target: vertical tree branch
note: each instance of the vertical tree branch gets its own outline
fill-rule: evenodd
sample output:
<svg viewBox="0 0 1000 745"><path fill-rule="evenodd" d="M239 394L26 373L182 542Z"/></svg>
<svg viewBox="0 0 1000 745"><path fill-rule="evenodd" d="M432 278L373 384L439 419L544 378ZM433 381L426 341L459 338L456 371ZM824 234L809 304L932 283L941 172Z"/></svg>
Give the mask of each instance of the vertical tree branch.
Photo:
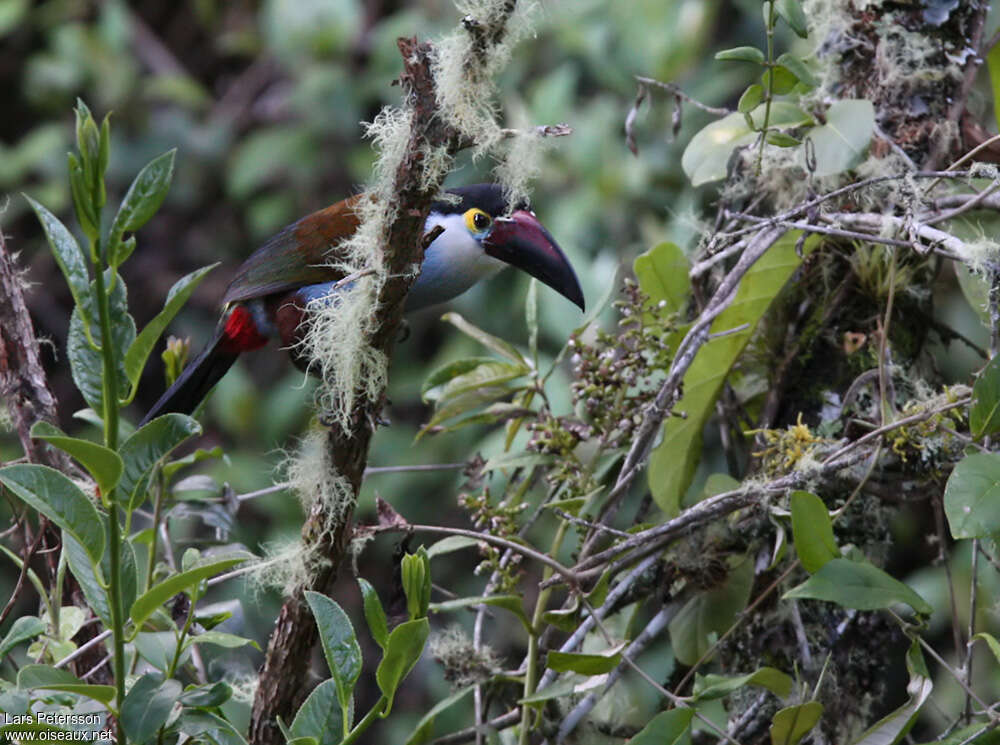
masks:
<svg viewBox="0 0 1000 745"><path fill-rule="evenodd" d="M438 105L437 84L433 71L435 50L430 44L412 39L398 39L404 69L400 77L405 102L413 117L405 152L395 173L392 193L397 197L398 211L389 231L383 257L388 277L378 297L378 328L369 343L389 357L398 334L406 294L415 277L409 268L422 261L426 241L423 231L428 212L443 183L447 170L433 172L430 178L423 164L428 153L446 151L449 157L470 142L442 115ZM317 640L317 631L303 594L308 589L328 593L335 580L350 534L351 510L330 529L329 506L319 499L313 506L301 533L305 547L328 560L307 586L299 589L283 606L268 647L253 708L249 739L252 745L279 745L284 741L276 722L278 716L288 723L308 692L300 685L308 669L311 649ZM327 443L333 468L351 484L355 504L365 467L374 424L384 401L384 390L380 400L372 401L358 395L349 433L334 425L328 432ZM486 34L481 47L476 45L475 55L484 59L492 46L503 42L509 17L517 3L509 0L497 17L485 19ZM483 28L477 20L468 18L463 22L467 30ZM470 76L485 67L471 60Z"/></svg>

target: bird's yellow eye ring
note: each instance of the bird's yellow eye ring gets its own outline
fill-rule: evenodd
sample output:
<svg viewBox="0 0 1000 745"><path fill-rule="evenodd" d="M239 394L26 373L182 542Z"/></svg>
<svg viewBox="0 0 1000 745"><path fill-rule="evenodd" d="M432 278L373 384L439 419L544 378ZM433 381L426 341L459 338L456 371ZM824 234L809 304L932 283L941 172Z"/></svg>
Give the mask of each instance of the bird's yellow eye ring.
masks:
<svg viewBox="0 0 1000 745"><path fill-rule="evenodd" d="M476 208L472 208L464 214L466 225L470 232L477 233L485 231L492 224L492 219L487 213L480 209Z"/></svg>

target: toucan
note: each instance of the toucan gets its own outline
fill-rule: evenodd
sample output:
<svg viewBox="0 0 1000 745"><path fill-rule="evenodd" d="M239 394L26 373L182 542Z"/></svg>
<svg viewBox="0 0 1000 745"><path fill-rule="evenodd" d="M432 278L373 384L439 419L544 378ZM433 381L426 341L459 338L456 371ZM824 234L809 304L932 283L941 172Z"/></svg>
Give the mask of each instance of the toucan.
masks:
<svg viewBox="0 0 1000 745"><path fill-rule="evenodd" d="M238 268L222 299L224 312L212 339L143 418L142 424L170 411L191 414L242 353L261 347L277 337L285 348L294 349L304 330L307 304L331 297L343 276L333 260L339 243L353 234L359 224L357 195L308 215L283 229L262 245ZM434 202L425 223L425 235L440 227L437 237L426 247L420 273L406 296L406 313L448 301L510 264L532 275L584 310L584 297L573 268L558 245L533 212L521 203L509 210L502 187L494 184L479 184L447 190L447 198Z"/></svg>

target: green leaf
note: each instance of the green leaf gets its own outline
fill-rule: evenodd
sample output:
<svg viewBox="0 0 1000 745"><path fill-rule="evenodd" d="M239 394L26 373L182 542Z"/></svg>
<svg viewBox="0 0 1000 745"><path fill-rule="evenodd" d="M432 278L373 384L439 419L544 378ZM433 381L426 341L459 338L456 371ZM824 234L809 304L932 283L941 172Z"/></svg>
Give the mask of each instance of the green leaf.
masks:
<svg viewBox="0 0 1000 745"><path fill-rule="evenodd" d="M840 557L840 552L833 534L831 518L824 502L817 496L805 491L794 491L790 497L794 544L803 567L812 575L829 561Z"/></svg>
<svg viewBox="0 0 1000 745"><path fill-rule="evenodd" d="M637 257L633 263L633 269L641 289L649 298L651 304L656 305L663 302L668 313L678 313L684 309L688 301L690 287L689 270L689 261L681 248L672 242L662 242Z"/></svg>
<svg viewBox="0 0 1000 745"><path fill-rule="evenodd" d="M164 725L175 703L182 693L182 686L178 681L170 679L164 681L159 673L149 673L139 678L128 692L122 705L120 722L129 740L136 745L140 745L153 739L160 727Z"/></svg>
<svg viewBox="0 0 1000 745"><path fill-rule="evenodd" d="M515 614L525 627L530 630L530 622L524 610L522 597L515 595L494 595L485 597L475 596L456 599L430 604L430 611L436 613L445 613L485 605L501 608Z"/></svg>
<svg viewBox="0 0 1000 745"><path fill-rule="evenodd" d="M362 578L358 577L357 580L362 594L364 614L371 635L380 648L385 650L388 640L388 626L386 614L376 591L372 585ZM432 553L428 551L428 557Z"/></svg>
<svg viewBox="0 0 1000 745"><path fill-rule="evenodd" d="M522 354L512 345L504 340L490 334L469 323L460 315L454 312L450 312L442 316L442 320L453 325L460 331L500 355L517 364L529 366Z"/></svg>
<svg viewBox="0 0 1000 745"><path fill-rule="evenodd" d="M995 121L1000 123L1000 45L993 45L990 49L987 55L987 64L992 94Z"/></svg>
<svg viewBox="0 0 1000 745"><path fill-rule="evenodd" d="M811 129L807 135L815 147L816 164L815 177L825 177L841 173L857 165L863 158L873 135L875 122L874 107L870 101L863 99L843 99L832 104L826 113L826 123ZM804 166L804 151L801 157Z"/></svg>
<svg viewBox="0 0 1000 745"><path fill-rule="evenodd" d="M764 122L764 110L759 107L749 115L754 128L749 127L744 114L733 113L707 125L692 137L683 154L681 164L684 171L694 186L725 178L730 157L735 148L752 144L756 140ZM812 123L812 118L796 106L785 101L773 101L767 126L778 129L798 127Z"/></svg>
<svg viewBox="0 0 1000 745"><path fill-rule="evenodd" d="M66 280L77 307L86 309L90 293L90 279L84 254L72 234L60 220L39 203L25 195L42 226L54 257Z"/></svg>
<svg viewBox="0 0 1000 745"><path fill-rule="evenodd" d="M777 712L773 718L770 732L772 745L797 745L801 740L819 721L823 712L823 705L817 701L811 701L806 703L785 708Z"/></svg>
<svg viewBox="0 0 1000 745"><path fill-rule="evenodd" d="M206 741L220 745L247 745L245 738L228 722L213 713L203 711L185 710L175 725L179 731L200 742Z"/></svg>
<svg viewBox="0 0 1000 745"><path fill-rule="evenodd" d="M95 567L83 546L70 535L64 535L64 547L69 568L80 585L88 604L105 624L111 626L111 615L107 591L104 586L105 578L110 577L110 545L106 546L101 560ZM137 591L137 570L134 552L131 542L122 542L120 554L120 571L123 608L129 608L134 601ZM108 515L101 514L101 520L107 532Z"/></svg>
<svg viewBox="0 0 1000 745"><path fill-rule="evenodd" d="M143 329L128 348L124 360L124 369L133 388L137 385L149 355L154 347L161 334L188 299L207 273L219 265L215 263L190 273L177 281L169 291L163 308Z"/></svg>
<svg viewBox="0 0 1000 745"><path fill-rule="evenodd" d="M251 639L228 633L208 630L200 634L187 636L184 642L184 649L188 648L197 644L210 644L227 648L238 648L243 646L250 645L259 650L260 646L257 642Z"/></svg>
<svg viewBox="0 0 1000 745"><path fill-rule="evenodd" d="M888 715L872 726L853 745L893 745L901 741L916 721L919 711L932 692L933 684L921 654L919 641L915 640L909 649L906 658L909 680L907 687L909 699L905 704Z"/></svg>
<svg viewBox="0 0 1000 745"><path fill-rule="evenodd" d="M778 147L788 148L789 147L796 147L802 144L800 140L783 132L771 131L766 134L765 139L767 143Z"/></svg>
<svg viewBox="0 0 1000 745"><path fill-rule="evenodd" d="M777 63L787 69L801 83L809 87L810 89L818 86L819 82L802 60L788 53L784 53L778 57Z"/></svg>
<svg viewBox="0 0 1000 745"><path fill-rule="evenodd" d="M481 387L453 397L437 409L434 415L421 431L422 434L438 426L443 422L466 413L475 408L508 396L518 389L502 385L491 387Z"/></svg>
<svg viewBox="0 0 1000 745"><path fill-rule="evenodd" d="M1000 533L1000 453L975 453L964 458L956 465L947 481L944 494L944 508L952 536L956 539L986 537Z"/></svg>
<svg viewBox="0 0 1000 745"><path fill-rule="evenodd" d="M919 614L928 615L932 612L932 607L912 589L871 564L842 558L836 558L829 561L805 582L785 593L784 597L822 600L836 603L844 607L860 610L876 610L890 607L896 603L905 603Z"/></svg>
<svg viewBox="0 0 1000 745"><path fill-rule="evenodd" d="M744 91L739 100L737 108L739 113L748 114L753 111L756 107L762 103L764 96L764 90L762 85L758 84L752 84Z"/></svg>
<svg viewBox="0 0 1000 745"><path fill-rule="evenodd" d="M89 406L96 412L103 412L103 357L99 349L92 346L90 340L103 344L100 327L97 323L98 311L93 299L96 295L96 285L91 282L91 290L74 310L71 316L66 351L74 381ZM109 293L111 325L111 344L117 364L119 391L128 390L129 382L124 369L123 356L136 337L135 321L128 312L125 284L121 277L105 272L106 287L113 283L113 288ZM87 318L91 319L89 326L84 323Z"/></svg>
<svg viewBox="0 0 1000 745"><path fill-rule="evenodd" d="M384 655L376 671L376 679L380 690L387 700L385 707L381 713L383 718L389 714L396 691L401 681L407 676L421 656L429 633L429 623L426 617L401 623L390 633Z"/></svg>
<svg viewBox="0 0 1000 745"><path fill-rule="evenodd" d="M762 64L767 60L764 52L757 48L752 46L741 46L720 51L715 54L715 59L722 61L743 61L758 64Z"/></svg>
<svg viewBox="0 0 1000 745"><path fill-rule="evenodd" d="M428 396L429 392L457 377L473 370L482 364L496 362L495 358L489 357L472 357L451 361L436 369L426 378L421 388L421 397L424 401L436 400L438 396Z"/></svg>
<svg viewBox="0 0 1000 745"><path fill-rule="evenodd" d="M561 652L556 650L548 651L546 664L549 669L559 672L573 672L581 675L590 676L603 675L615 669L622 662L622 644L604 654L576 653Z"/></svg>
<svg viewBox="0 0 1000 745"><path fill-rule="evenodd" d="M998 662L1000 662L1000 642L992 634L981 632L974 635L970 640L970 644L978 640L982 640L986 642L990 650ZM0 658L3 654L3 645L0 645Z"/></svg>
<svg viewBox="0 0 1000 745"><path fill-rule="evenodd" d="M693 690L693 694L696 699L702 701L722 698L739 689L749 685L765 688L781 698L787 698L792 692L793 682L792 678L779 670L769 667L762 667L754 672L746 675L732 677L715 674L710 674L703 676L697 676Z"/></svg>
<svg viewBox="0 0 1000 745"><path fill-rule="evenodd" d="M725 633L743 610L749 600L753 582L753 561L744 557L730 572L724 582L719 586L702 592L689 600L671 621L668 627L676 658L686 665L694 665L711 647L711 637Z"/></svg>
<svg viewBox="0 0 1000 745"><path fill-rule="evenodd" d="M710 340L701 349L683 379L683 396L674 411L686 413L686 418L670 417L664 422L662 441L652 452L648 472L648 481L655 501L669 518L679 513L681 501L691 482L702 449L702 432L727 375L748 343L757 325L803 260L794 251L801 232L793 231L785 234L761 257L742 279L733 301L711 325L710 333L726 331L747 324L743 330ZM809 236L803 248L803 255L807 255L820 242L818 236Z"/></svg>
<svg viewBox="0 0 1000 745"><path fill-rule="evenodd" d="M179 704L190 707L213 708L218 707L232 698L233 688L223 680L216 683L187 687L179 698Z"/></svg>
<svg viewBox="0 0 1000 745"><path fill-rule="evenodd" d="M297 738L313 738L318 745L336 745L341 742L351 724L344 721L344 712L338 699L338 687L335 680L327 679L314 689L300 707L291 725L291 734Z"/></svg>
<svg viewBox="0 0 1000 745"><path fill-rule="evenodd" d="M94 478L103 494L108 494L117 485L122 473L123 467L122 461L118 453L102 445L86 440L68 436L60 429L45 421L38 421L32 426L30 434L32 438L41 439L66 452L85 467Z"/></svg>
<svg viewBox="0 0 1000 745"><path fill-rule="evenodd" d="M460 535L449 536L434 543L427 550L428 558L432 559L437 556L472 547L478 547L480 542L476 539Z"/></svg>
<svg viewBox="0 0 1000 745"><path fill-rule="evenodd" d="M335 601L317 592L306 591L305 595L316 621L325 657L336 685L337 694L342 710L346 713L349 709L352 693L362 668L362 654L352 625L347 615Z"/></svg>
<svg viewBox="0 0 1000 745"><path fill-rule="evenodd" d="M124 464L124 470L119 489L120 501L127 505L130 510L137 508L145 498L148 477L157 463L188 438L200 434L202 429L199 423L191 417L177 413L169 413L147 423L123 442L119 450Z"/></svg>
<svg viewBox="0 0 1000 745"><path fill-rule="evenodd" d="M776 0L775 9L779 15L799 37L804 39L808 37L808 30L807 19L799 0Z"/></svg>
<svg viewBox="0 0 1000 745"><path fill-rule="evenodd" d="M148 163L134 179L122 201L111 228L111 235L120 239L123 233L136 231L154 215L164 200L169 189L173 171L175 150L171 149ZM117 262L113 257L110 262L117 266Z"/></svg>
<svg viewBox="0 0 1000 745"><path fill-rule="evenodd" d="M486 388L500 386L510 381L528 374L530 370L526 366L497 361L492 359L481 363L466 372L454 376L438 390L432 391L428 394L428 399L438 401L438 406L446 406L448 402L466 393L473 392Z"/></svg>
<svg viewBox="0 0 1000 745"><path fill-rule="evenodd" d="M114 700L116 693L114 686L88 684L80 680L66 670L45 665L25 665L18 671L17 680L17 687L22 690L30 690L39 689L61 691L87 697L108 705Z"/></svg>
<svg viewBox="0 0 1000 745"><path fill-rule="evenodd" d="M208 556L199 564L188 570L171 576L151 588L137 599L131 608L130 615L137 629L161 606L175 595L195 587L201 582L225 571L249 559L248 555L222 557Z"/></svg>
<svg viewBox="0 0 1000 745"><path fill-rule="evenodd" d="M694 715L694 709L682 708L663 712L654 717L642 730L628 741L628 745L690 745L691 739L690 725Z"/></svg>
<svg viewBox="0 0 1000 745"><path fill-rule="evenodd" d="M795 74L782 65L776 65L769 69L765 70L761 77L762 85L765 89L770 88L772 95L785 95L791 93L799 81ZM758 131L764 127L756 127ZM770 119L768 125L770 128Z"/></svg>
<svg viewBox="0 0 1000 745"><path fill-rule="evenodd" d="M46 631L46 625L39 617L29 616L23 616L16 619L0 643L0 661L4 658L14 647L23 642L34 638Z"/></svg>
<svg viewBox="0 0 1000 745"><path fill-rule="evenodd" d="M434 721L440 713L453 706L463 699L474 690L476 686L467 686L460 689L438 703L433 707L422 717L403 745L423 745L431 740L434 730Z"/></svg>
<svg viewBox="0 0 1000 745"><path fill-rule="evenodd" d="M973 396L969 416L971 433L977 439L995 434L1000 428L1000 355L993 357L976 379L973 389Z"/></svg>
<svg viewBox="0 0 1000 745"><path fill-rule="evenodd" d="M105 543L105 535L98 511L80 488L62 473L47 466L32 464L20 464L0 468L0 482L30 507L43 514L64 531L75 537L84 548L93 563L98 563L103 554Z"/></svg>

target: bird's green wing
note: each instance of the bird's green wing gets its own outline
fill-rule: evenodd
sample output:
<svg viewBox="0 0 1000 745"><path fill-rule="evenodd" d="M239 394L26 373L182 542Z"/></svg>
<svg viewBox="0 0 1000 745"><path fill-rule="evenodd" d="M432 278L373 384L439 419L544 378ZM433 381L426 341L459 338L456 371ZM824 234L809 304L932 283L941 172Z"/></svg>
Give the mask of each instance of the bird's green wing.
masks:
<svg viewBox="0 0 1000 745"><path fill-rule="evenodd" d="M355 196L313 213L284 228L259 248L239 267L223 298L224 304L249 300L310 285L336 281L344 275L331 264L338 245L355 232L360 222L355 210L359 197Z"/></svg>

